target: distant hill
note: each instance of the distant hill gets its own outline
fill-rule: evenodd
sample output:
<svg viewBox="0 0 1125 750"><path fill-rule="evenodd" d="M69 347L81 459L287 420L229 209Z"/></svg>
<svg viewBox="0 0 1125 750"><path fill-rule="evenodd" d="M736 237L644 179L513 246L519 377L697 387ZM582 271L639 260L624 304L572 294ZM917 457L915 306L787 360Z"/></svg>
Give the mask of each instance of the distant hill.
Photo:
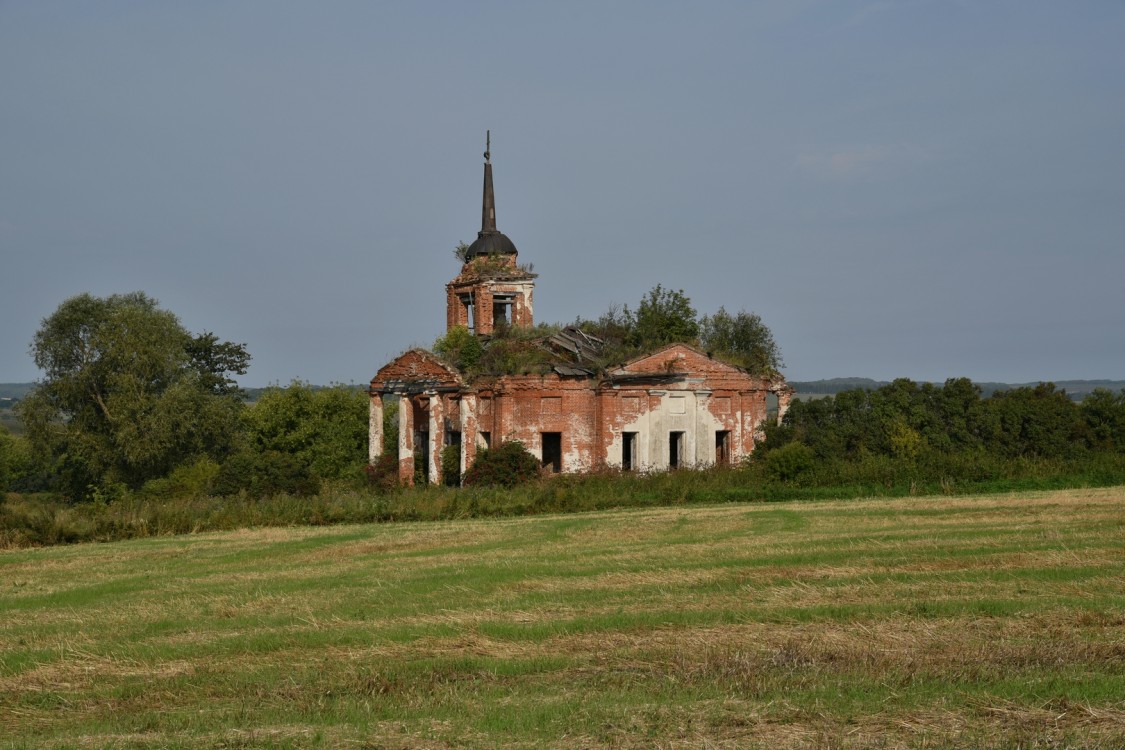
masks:
<svg viewBox="0 0 1125 750"><path fill-rule="evenodd" d="M34 388L34 383L0 383L0 399L19 399L23 397Z"/></svg>
<svg viewBox="0 0 1125 750"><path fill-rule="evenodd" d="M879 381L868 378L852 377L848 378L836 378L812 381L790 381L789 385L796 389L796 397L816 398L858 388L873 389L888 385L891 381ZM1125 380L1059 380L1042 382L1053 382L1058 389L1063 390L1075 401L1080 401L1087 395L1099 387L1116 392L1125 389ZM1021 387L1035 387L1040 381L1027 383L976 382L985 398L996 392Z"/></svg>
<svg viewBox="0 0 1125 750"><path fill-rule="evenodd" d="M796 389L798 397L819 397L857 388L874 389L887 385L891 381L882 381L860 377L845 377L808 381L790 381L790 385ZM1053 381L1058 388L1066 391L1074 400L1079 401L1096 388L1104 388L1115 392L1125 389L1125 380L1064 380ZM34 383L0 383L0 410L12 406L14 402L24 397L34 387ZM1030 387L1038 384L1037 382L1012 384L992 382L978 382L985 398L998 391L1019 387ZM248 401L255 401L269 388L244 388ZM357 385L356 389L363 389L365 385Z"/></svg>

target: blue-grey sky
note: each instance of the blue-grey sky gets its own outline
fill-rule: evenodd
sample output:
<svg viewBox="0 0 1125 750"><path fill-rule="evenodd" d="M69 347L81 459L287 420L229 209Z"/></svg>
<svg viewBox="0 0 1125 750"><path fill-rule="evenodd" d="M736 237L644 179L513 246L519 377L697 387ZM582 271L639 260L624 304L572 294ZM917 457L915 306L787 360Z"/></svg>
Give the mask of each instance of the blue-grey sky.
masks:
<svg viewBox="0 0 1125 750"><path fill-rule="evenodd" d="M451 251L478 231L484 133L491 128L498 224L538 273L535 318L546 323L596 317L611 304L634 304L656 283L686 291L702 314L724 307L757 312L776 334L790 380L848 376L1024 381L1125 376L1125 3L1021 0L779 0L768 2L189 2L0 2L0 382L23 382L40 376L26 351L38 324L69 296L143 290L179 316L185 327L247 344L254 362L243 384L365 382L390 358L411 345L429 346L444 327L444 285L460 270Z"/></svg>

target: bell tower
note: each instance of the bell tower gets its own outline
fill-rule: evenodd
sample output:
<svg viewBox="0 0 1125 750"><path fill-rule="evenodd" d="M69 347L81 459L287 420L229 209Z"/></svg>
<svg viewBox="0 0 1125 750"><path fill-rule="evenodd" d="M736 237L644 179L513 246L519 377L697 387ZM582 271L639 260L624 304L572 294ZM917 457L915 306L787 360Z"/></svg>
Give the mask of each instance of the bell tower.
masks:
<svg viewBox="0 0 1125 750"><path fill-rule="evenodd" d="M496 228L496 218L492 168L490 157L490 130L486 135L482 210L482 224L476 240L465 249L461 273L447 285L447 330L462 325L478 336L489 336L508 326L533 326L532 296L536 275L517 263L518 252L513 242Z"/></svg>

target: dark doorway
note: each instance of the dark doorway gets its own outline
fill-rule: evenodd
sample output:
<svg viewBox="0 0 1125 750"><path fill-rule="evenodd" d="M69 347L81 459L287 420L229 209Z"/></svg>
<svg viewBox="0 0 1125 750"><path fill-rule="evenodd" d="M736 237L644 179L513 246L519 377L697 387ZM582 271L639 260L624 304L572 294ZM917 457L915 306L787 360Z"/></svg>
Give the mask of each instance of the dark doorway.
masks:
<svg viewBox="0 0 1125 750"><path fill-rule="evenodd" d="M549 468L551 472L556 473L561 472L562 460L561 433L557 432L546 432L541 433L542 445L542 467Z"/></svg>
<svg viewBox="0 0 1125 750"><path fill-rule="evenodd" d="M415 484L427 484L429 480L430 450L429 437L429 431L420 430L416 432L416 438L414 455L415 463Z"/></svg>
<svg viewBox="0 0 1125 750"><path fill-rule="evenodd" d="M624 432L622 444L622 468L625 472L635 470L637 458L637 432Z"/></svg>
<svg viewBox="0 0 1125 750"><path fill-rule="evenodd" d="M730 441L731 435L730 431L716 431L715 436L715 461L717 465L729 465L730 461Z"/></svg>
<svg viewBox="0 0 1125 750"><path fill-rule="evenodd" d="M681 431L675 431L670 433L669 438L669 467L673 469L681 467L684 457L684 439L685 433Z"/></svg>

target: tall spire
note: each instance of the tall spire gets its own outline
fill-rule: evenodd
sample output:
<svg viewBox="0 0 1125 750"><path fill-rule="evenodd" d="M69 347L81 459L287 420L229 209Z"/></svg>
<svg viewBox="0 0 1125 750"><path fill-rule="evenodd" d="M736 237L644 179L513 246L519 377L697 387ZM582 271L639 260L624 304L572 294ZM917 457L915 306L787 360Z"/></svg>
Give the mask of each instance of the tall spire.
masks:
<svg viewBox="0 0 1125 750"><path fill-rule="evenodd" d="M495 201L493 185L492 166L490 160L490 130L486 130L486 150L484 154L484 180L481 235L489 234L497 232L495 212Z"/></svg>
<svg viewBox="0 0 1125 750"><path fill-rule="evenodd" d="M481 229L476 240L470 245L465 254L466 261L476 257L497 255L516 256L518 251L511 240L497 229L495 210L495 203L490 148L490 131L486 131L486 149L484 153L484 178Z"/></svg>

